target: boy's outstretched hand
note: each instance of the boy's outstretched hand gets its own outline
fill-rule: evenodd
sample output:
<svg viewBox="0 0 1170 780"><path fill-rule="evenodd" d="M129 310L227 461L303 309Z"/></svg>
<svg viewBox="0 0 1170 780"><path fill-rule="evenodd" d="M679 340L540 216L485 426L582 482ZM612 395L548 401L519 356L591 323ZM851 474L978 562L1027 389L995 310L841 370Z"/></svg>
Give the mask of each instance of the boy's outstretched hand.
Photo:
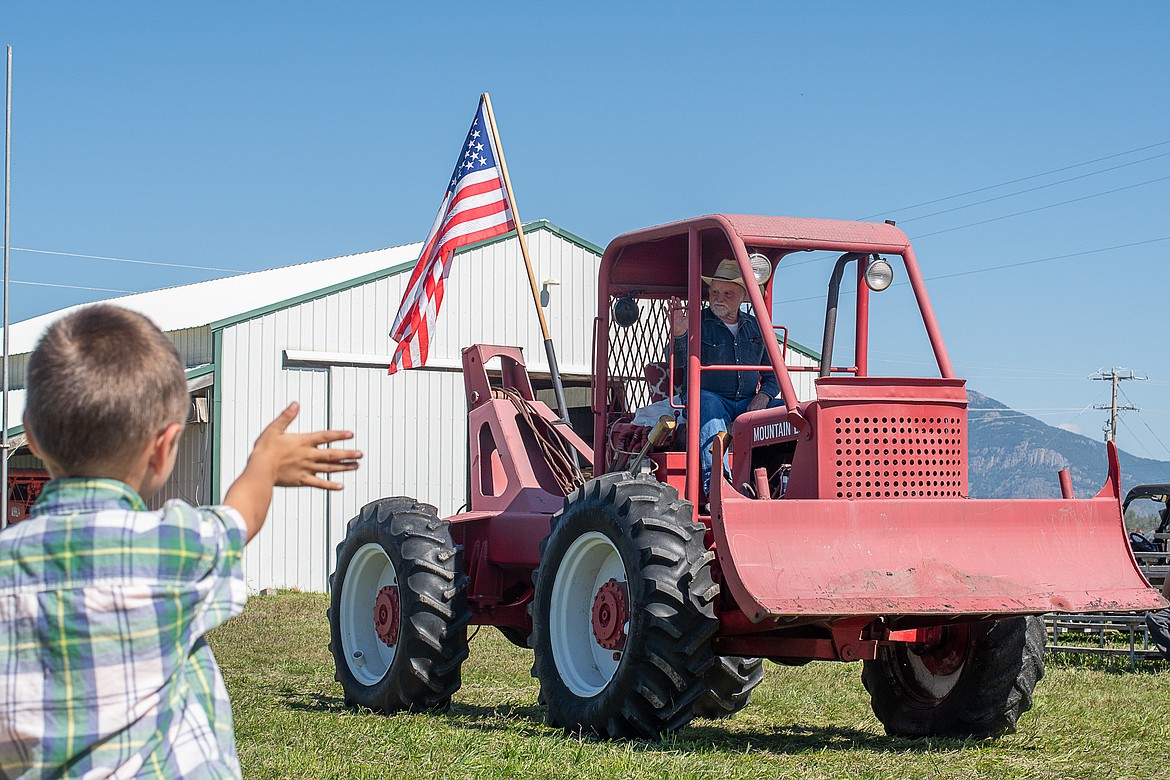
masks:
<svg viewBox="0 0 1170 780"><path fill-rule="evenodd" d="M352 439L354 434L348 431L326 430L303 434L289 434L285 431L299 413L299 403L293 402L260 434L250 459L262 459L274 469L273 485L284 487L298 487L305 486L333 490L341 489L342 485L317 476L317 474L356 470L362 454L359 450L330 449L321 445Z"/></svg>
<svg viewBox="0 0 1170 780"><path fill-rule="evenodd" d="M223 502L241 513L247 526L249 541L261 529L268 510L274 486L291 487L305 486L333 490L341 489L342 485L323 478L317 475L356 470L362 454L359 450L330 449L324 445L353 438L353 432L326 430L303 434L290 434L285 431L299 413L299 404L293 402L259 435L243 473L228 490Z"/></svg>

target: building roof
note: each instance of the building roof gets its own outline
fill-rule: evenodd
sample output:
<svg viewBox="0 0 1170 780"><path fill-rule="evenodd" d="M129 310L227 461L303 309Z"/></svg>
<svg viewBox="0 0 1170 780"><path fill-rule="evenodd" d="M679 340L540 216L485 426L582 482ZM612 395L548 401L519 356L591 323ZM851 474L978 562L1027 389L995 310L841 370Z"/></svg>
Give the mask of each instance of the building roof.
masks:
<svg viewBox="0 0 1170 780"><path fill-rule="evenodd" d="M330 292L342 287L355 286L376 277L409 271L414 266L422 247L422 241L377 250L225 277L103 300L138 312L148 317L165 332L208 326L216 327ZM59 318L92 302L64 308L11 324L10 354L18 355L31 352L46 328ZM600 256L602 248L545 220L524 223L525 233L547 230ZM459 249L459 253L512 238L516 233L512 231Z"/></svg>
<svg viewBox="0 0 1170 780"><path fill-rule="evenodd" d="M258 307L270 305L343 282L416 261L422 242L215 279L103 300L144 314L166 332L204 326ZM12 324L10 338L10 354L16 355L31 352L47 327L62 316L91 304L86 303L64 308Z"/></svg>

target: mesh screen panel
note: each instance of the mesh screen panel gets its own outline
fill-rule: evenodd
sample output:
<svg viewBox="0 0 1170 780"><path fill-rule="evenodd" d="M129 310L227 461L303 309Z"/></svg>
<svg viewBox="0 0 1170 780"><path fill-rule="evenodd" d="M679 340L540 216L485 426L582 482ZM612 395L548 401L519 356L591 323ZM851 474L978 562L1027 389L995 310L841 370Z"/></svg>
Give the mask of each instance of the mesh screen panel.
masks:
<svg viewBox="0 0 1170 780"><path fill-rule="evenodd" d="M611 298L608 374L610 388L614 398L614 407L610 411L610 420L623 411L634 410L651 402L650 389L645 378L644 371L646 364L668 360L667 349L669 335L669 323L668 318L669 302L665 300L641 299L638 303L641 313L638 321L628 328L619 327L613 316L613 305L618 298Z"/></svg>

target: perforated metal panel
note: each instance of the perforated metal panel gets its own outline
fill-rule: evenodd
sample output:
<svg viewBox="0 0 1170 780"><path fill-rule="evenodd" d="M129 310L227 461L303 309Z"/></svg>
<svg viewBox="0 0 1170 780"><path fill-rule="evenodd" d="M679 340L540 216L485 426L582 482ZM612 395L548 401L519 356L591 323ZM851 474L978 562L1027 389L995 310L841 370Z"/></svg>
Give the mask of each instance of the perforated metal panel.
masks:
<svg viewBox="0 0 1170 780"><path fill-rule="evenodd" d="M832 416L836 475L836 497L851 499L906 497L964 497L967 493L965 460L966 456L966 425L963 415L943 414L934 415L897 414L886 416L862 416L837 414Z"/></svg>

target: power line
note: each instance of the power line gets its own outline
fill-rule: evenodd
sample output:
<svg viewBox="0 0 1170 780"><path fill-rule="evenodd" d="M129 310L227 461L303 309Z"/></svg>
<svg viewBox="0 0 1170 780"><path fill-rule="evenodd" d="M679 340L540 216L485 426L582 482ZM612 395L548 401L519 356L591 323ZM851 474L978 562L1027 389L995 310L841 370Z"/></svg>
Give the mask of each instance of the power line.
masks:
<svg viewBox="0 0 1170 780"><path fill-rule="evenodd" d="M1007 181L860 218L861 221L970 195L1080 167L1170 144L1170 139L1145 146ZM11 247L12 251L143 265L240 274L250 272L241 269L152 261L23 247ZM941 211L901 220L907 222L927 218L1050 187L1163 157L1170 156L1170 151L1139 160L1133 161L1090 173ZM915 239L1033 212L1164 180L1168 177L1158 179L1029 210L914 237ZM818 257L796 263L789 263L784 267L789 268L825 259ZM75 289L87 289L99 291L130 292L125 290L79 286ZM72 287L68 285L31 282L17 283L54 287Z"/></svg>
<svg viewBox="0 0 1170 780"><path fill-rule="evenodd" d="M1079 407L1063 408L1020 408L1010 407L1006 408L994 407L969 407L969 411L992 412L996 411L1003 412L1037 413L1052 414L1079 411Z"/></svg>
<svg viewBox="0 0 1170 780"><path fill-rule="evenodd" d="M1170 240L1170 235L1141 241L1065 254L989 267L933 276L923 277L925 281L932 281L1007 269L1064 259L1135 247ZM773 305L824 299L822 295L816 295L794 299L788 299L781 301L774 301ZM908 282L900 281L891 286L905 286ZM854 293L855 289L843 290L841 294L849 294Z"/></svg>
<svg viewBox="0 0 1170 780"><path fill-rule="evenodd" d="M10 284L45 287L73 289L106 292L124 293L129 294L135 291L120 289L63 284L14 280L10 280Z"/></svg>
<svg viewBox="0 0 1170 780"><path fill-rule="evenodd" d="M899 220L900 224L933 217L976 206L1040 190L1083 179L1122 168L1160 158L1170 156L1170 151L1161 154L1111 167L1078 176L1024 189L975 202L905 219Z"/></svg>
<svg viewBox="0 0 1170 780"><path fill-rule="evenodd" d="M908 206L862 217L857 221L863 221L990 190L1119 157L1170 144L1169 140L1157 143L1032 175L1027 176ZM1170 176L1144 182L1032 209L917 236L910 238L915 240L986 223L1072 203L1160 181ZM1011 194L1020 194L1116 169L1166 156L1170 153L1165 153L1100 171ZM906 222L955 211L1012 196L1010 194L926 215L901 220ZM782 264L780 268L788 269L815 262L819 262L831 257L832 252L800 261Z"/></svg>
<svg viewBox="0 0 1170 780"><path fill-rule="evenodd" d="M861 218L862 221L897 212L911 209L1021 182L1169 144L1169 140L1135 149L992 185ZM73 257L131 264L241 274L250 271L232 268L152 261L23 247L11 247L12 251L56 256ZM1102 170L977 202L903 220L907 222L939 215L1038 190L1163 157L1170 156L1170 152L1161 154L1111 167ZM917 239L1028 213L1070 203L1164 180L1169 177L1163 178L1045 206L913 237ZM804 261L785 264L785 269L826 259L823 257L815 257ZM75 289L88 289L97 291L130 292L125 290L79 286ZM52 287L72 287L68 285L31 282L18 283Z"/></svg>
<svg viewBox="0 0 1170 780"><path fill-rule="evenodd" d="M974 222L920 235L914 236L912 240L917 240L984 224L1053 208L1131 189L1168 180L1170 176L1161 177L1137 183L1060 202Z"/></svg>
<svg viewBox="0 0 1170 780"><path fill-rule="evenodd" d="M1144 419L1143 424L1162 448L1170 455L1170 449L1157 435L1154 431Z"/></svg>
<svg viewBox="0 0 1170 780"><path fill-rule="evenodd" d="M1019 267L1092 254L1130 248L1170 240L1170 236L1158 238L1109 247L1059 255L978 269L928 277L924 277L926 281L931 281Z"/></svg>
<svg viewBox="0 0 1170 780"><path fill-rule="evenodd" d="M204 266L189 264L170 263L158 261L150 261L67 252L28 248L11 247L13 251L59 256L63 256L144 265L234 273L247 273L249 272L237 269Z"/></svg>
<svg viewBox="0 0 1170 780"><path fill-rule="evenodd" d="M1077 372L1030 366L1025 366L969 360L963 361L964 365L982 368L999 368L1017 371L1032 371L1043 374L1053 374L1052 379L1071 378L1081 378L1084 374ZM917 362L929 362L933 365L933 361L925 361L922 355L892 352L884 350L870 350L871 359L876 356L883 360L887 360L883 356L888 356L917 359Z"/></svg>
<svg viewBox="0 0 1170 780"><path fill-rule="evenodd" d="M1027 380L1033 382L1043 381L1054 382L1066 382L1073 378L1080 378L1084 375L1079 372L1065 372L1055 373L1037 369L1041 374L1031 374L989 373L983 374L966 371L960 372L968 380ZM924 366L937 370L937 361L933 358L926 357L906 359L901 359L882 357L877 353L870 351L871 363L877 365L901 365ZM1001 366L1004 370L1027 371L1026 367L1017 367ZM965 363L976 367L977 363Z"/></svg>
<svg viewBox="0 0 1170 780"><path fill-rule="evenodd" d="M1041 173L1034 174L948 196L894 209L860 218L861 221L872 219L957 198L979 193L1065 171L1130 154L1170 144L1170 139L1134 149L1055 169Z"/></svg>
<svg viewBox="0 0 1170 780"><path fill-rule="evenodd" d="M1124 419L1119 420L1119 422L1122 427L1124 427L1131 437L1132 440L1146 453L1147 457L1153 458L1153 454L1149 447L1144 442L1139 439L1137 435Z"/></svg>
<svg viewBox="0 0 1170 780"><path fill-rule="evenodd" d="M1168 453L1170 453L1170 447L1166 446L1157 435L1145 419L1142 419L1142 423L1162 448ZM1136 406L1125 391L1124 388L1120 388L1121 394L1125 401L1136 409ZM1124 419L1121 424L1125 425ZM1139 414L1143 410L1138 410ZM1147 452L1149 452L1149 448L1147 448Z"/></svg>

